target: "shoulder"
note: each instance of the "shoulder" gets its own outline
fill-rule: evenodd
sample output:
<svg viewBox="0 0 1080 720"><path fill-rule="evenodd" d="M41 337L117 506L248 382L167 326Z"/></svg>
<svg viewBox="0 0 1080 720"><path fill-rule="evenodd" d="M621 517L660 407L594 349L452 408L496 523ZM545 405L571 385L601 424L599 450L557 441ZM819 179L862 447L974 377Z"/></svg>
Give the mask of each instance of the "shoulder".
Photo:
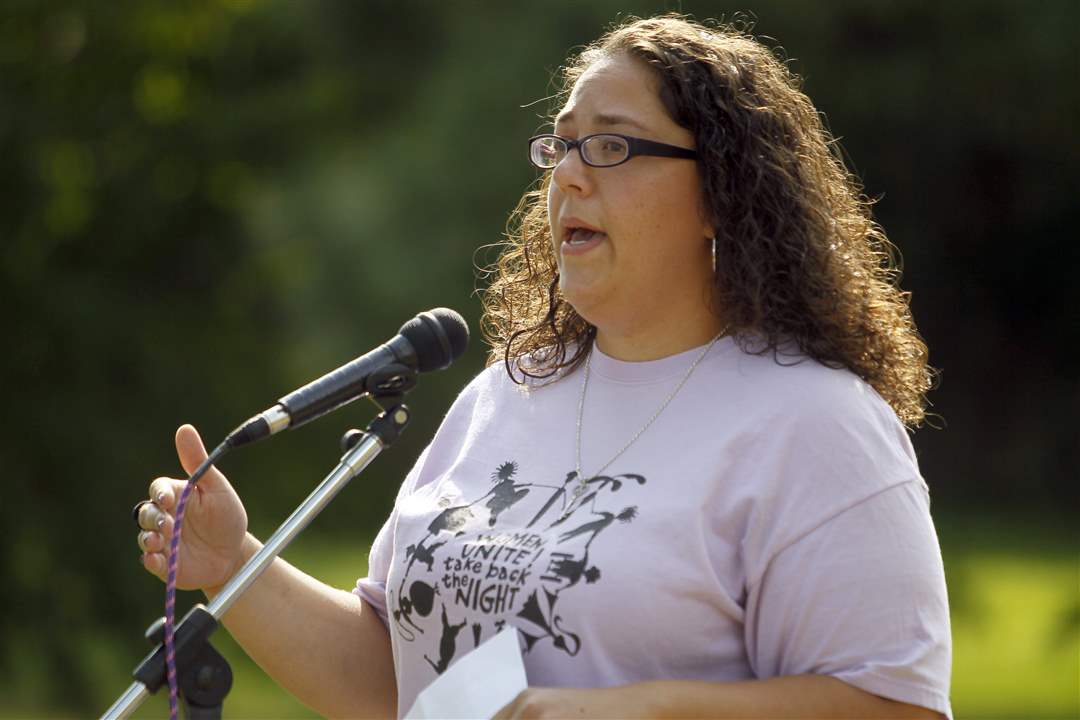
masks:
<svg viewBox="0 0 1080 720"><path fill-rule="evenodd" d="M440 442L440 436L455 433L472 422L477 413L491 407L497 396L507 390L506 386L510 381L502 365L494 364L484 368L467 383L454 400L433 440L433 444Z"/></svg>
<svg viewBox="0 0 1080 720"><path fill-rule="evenodd" d="M429 477L432 472L441 472L456 463L466 461L479 437L489 428L505 424L508 417L519 413L521 404L529 402L531 387L514 382L509 375L503 363L495 363L482 369L461 390L447 411L445 416L421 459ZM416 486L425 484L422 478Z"/></svg>
<svg viewBox="0 0 1080 720"><path fill-rule="evenodd" d="M525 383L514 379L503 362L496 362L487 366L474 376L458 395L447 414L447 420L466 411L474 410L478 407L492 407L508 399L522 399L527 397L542 384L527 378Z"/></svg>
<svg viewBox="0 0 1080 720"><path fill-rule="evenodd" d="M709 379L721 392L709 399L729 441L723 460L724 488L719 494L725 502L753 508L746 531L747 548L753 548L758 572L775 552L851 508L897 486L908 484L926 491L908 433L891 408L870 385L846 369L829 368L813 360L792 355L752 354L735 349L711 364Z"/></svg>
<svg viewBox="0 0 1080 720"><path fill-rule="evenodd" d="M712 380L724 391L723 400L751 426L759 428L768 440L814 445L819 443L832 445L855 441L869 453L876 455L886 448L897 450L912 464L915 460L908 433L888 403L866 382L847 369L828 367L808 357L789 351L757 353L733 347L710 364Z"/></svg>
<svg viewBox="0 0 1080 720"><path fill-rule="evenodd" d="M511 378L504 363L496 362L482 369L464 385L450 406L431 440L418 459L399 493L399 504L412 493L466 467L488 468L478 472L485 478L490 472L489 466L493 454L500 455L508 448L536 445L537 436L544 436L537 428L563 415L553 411L553 403L565 402L567 391L572 389L567 383L542 380L538 382L520 383Z"/></svg>

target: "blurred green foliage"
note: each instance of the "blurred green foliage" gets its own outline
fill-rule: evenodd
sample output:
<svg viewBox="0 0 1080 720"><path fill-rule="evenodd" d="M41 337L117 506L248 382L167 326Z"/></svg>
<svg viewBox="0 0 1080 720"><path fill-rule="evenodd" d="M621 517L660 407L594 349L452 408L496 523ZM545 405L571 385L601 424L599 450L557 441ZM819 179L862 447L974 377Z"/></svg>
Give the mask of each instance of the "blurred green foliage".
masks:
<svg viewBox="0 0 1080 720"><path fill-rule="evenodd" d="M161 587L138 568L128 510L156 474L179 474L170 439L177 424L194 421L210 444L273 399L385 339L419 309L454 306L477 328L474 264L493 257L477 248L499 240L508 211L536 177L523 156L524 139L543 123L550 73L572 47L591 40L620 15L672 10L731 19L738 10L752 10L757 33L777 38L877 202L877 216L906 258L915 315L944 381L931 397L949 429L920 431L914 438L936 505L951 517L1005 509L1059 527L1076 514L1078 454L1071 412L1080 406L1073 355L1078 326L1070 307L1080 148L1072 134L1080 119L1075 37L1080 5L1072 2L686 2L501 3L216 1L111 3L5 0L0 5L0 305L6 348L0 359L11 415L0 446L6 474L0 496L5 537L0 570L8 581L0 627L0 693L7 707L84 714L99 713L109 658L142 656L141 628L160 612ZM340 432L367 421L369 408L358 406L223 462L247 502L254 532L266 536L335 462ZM448 372L426 377L410 398L417 419L401 442L338 499L309 532L356 547L385 517L398 483L459 389L482 364L484 349L476 337L468 355ZM949 571L954 601L997 592ZM1073 560L1072 598L1077 594L1075 529L1064 529L1064 549ZM1022 587L1023 561L1006 571L1012 588ZM978 540L994 548L1016 537L1008 532ZM977 639L975 632L957 625L957 643Z"/></svg>

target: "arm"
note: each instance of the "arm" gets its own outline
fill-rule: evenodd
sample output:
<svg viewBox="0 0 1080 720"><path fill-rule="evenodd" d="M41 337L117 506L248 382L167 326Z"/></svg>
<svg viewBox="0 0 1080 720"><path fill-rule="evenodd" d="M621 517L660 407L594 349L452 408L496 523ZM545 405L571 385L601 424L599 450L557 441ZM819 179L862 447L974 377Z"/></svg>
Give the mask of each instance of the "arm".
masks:
<svg viewBox="0 0 1080 720"><path fill-rule="evenodd" d="M305 704L327 717L394 717L396 709L396 688L389 635L374 610L353 593L329 587L278 558L237 601L222 618L224 625L252 659L266 672ZM245 561L259 551L261 544L249 533L242 546ZM220 588L206 589L207 597L215 596Z"/></svg>
<svg viewBox="0 0 1080 720"><path fill-rule="evenodd" d="M725 683L693 681L653 681L602 689L571 689L529 688L495 716L499 720L534 718L599 717L646 718L915 718L939 719L945 716L928 709L879 697L831 677L820 675L799 675L760 680Z"/></svg>

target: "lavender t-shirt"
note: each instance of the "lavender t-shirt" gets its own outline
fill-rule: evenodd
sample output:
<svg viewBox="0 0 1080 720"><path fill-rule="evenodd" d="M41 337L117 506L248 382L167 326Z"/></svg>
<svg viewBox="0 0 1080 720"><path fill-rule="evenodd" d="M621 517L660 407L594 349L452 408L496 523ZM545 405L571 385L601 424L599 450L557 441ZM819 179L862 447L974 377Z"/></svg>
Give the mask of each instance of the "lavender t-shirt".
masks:
<svg viewBox="0 0 1080 720"><path fill-rule="evenodd" d="M371 549L368 577L359 580L355 591L384 618L392 639L400 713L408 709L419 692L457 660L507 625L517 628L529 682L533 686L600 687L653 679L741 680L807 673L828 674L872 693L948 713L951 654L948 607L939 547L928 509L928 495L906 432L884 400L848 371L828 369L812 361L786 366L741 351L727 338L715 345L657 420L606 469L596 472L627 444L673 390L701 349L650 362L623 363L594 350L581 430L581 465L588 487L574 503L576 430L583 369L547 385L524 388L511 382L500 364L486 369L459 395L435 437L403 484L393 510Z"/></svg>

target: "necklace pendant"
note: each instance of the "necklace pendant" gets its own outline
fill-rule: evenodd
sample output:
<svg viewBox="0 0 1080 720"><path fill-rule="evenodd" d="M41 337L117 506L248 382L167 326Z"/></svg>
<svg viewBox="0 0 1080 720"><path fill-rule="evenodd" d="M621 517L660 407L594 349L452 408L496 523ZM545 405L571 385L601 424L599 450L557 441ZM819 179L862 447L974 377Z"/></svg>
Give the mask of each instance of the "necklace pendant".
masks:
<svg viewBox="0 0 1080 720"><path fill-rule="evenodd" d="M576 508L575 504L579 501L586 488L589 478L580 478L579 482L572 492L563 511L559 517L559 521L565 520Z"/></svg>

